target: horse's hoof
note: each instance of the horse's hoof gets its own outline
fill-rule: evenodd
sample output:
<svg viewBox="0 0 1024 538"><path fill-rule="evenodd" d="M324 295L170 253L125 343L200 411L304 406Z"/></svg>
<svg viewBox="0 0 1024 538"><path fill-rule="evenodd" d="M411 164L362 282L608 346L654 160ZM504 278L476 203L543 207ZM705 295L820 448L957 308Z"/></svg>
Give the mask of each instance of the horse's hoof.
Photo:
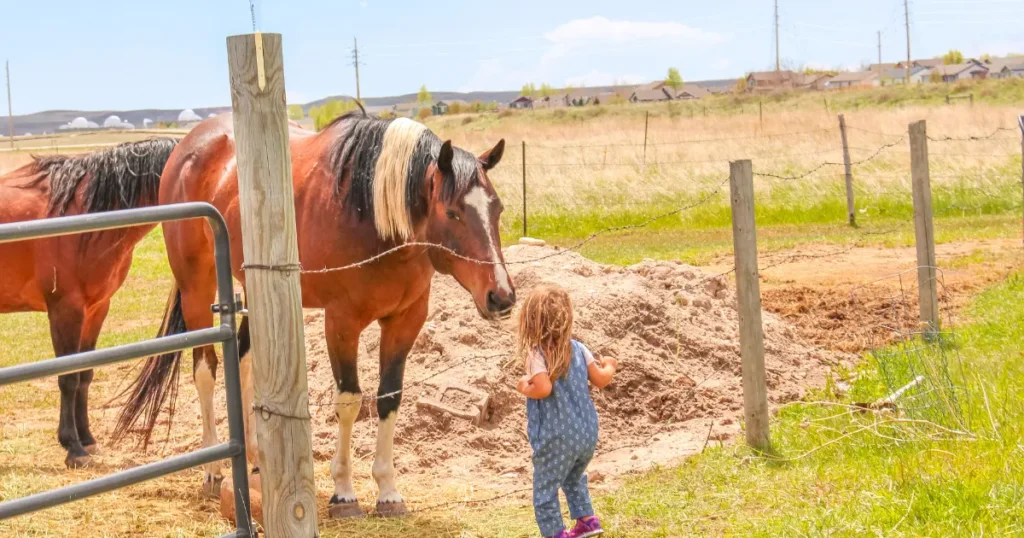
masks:
<svg viewBox="0 0 1024 538"><path fill-rule="evenodd" d="M203 487L203 494L208 499L219 499L221 487L223 480L223 476L218 476L211 479L204 480Z"/></svg>
<svg viewBox="0 0 1024 538"><path fill-rule="evenodd" d="M360 507L358 501L353 501L351 502L341 502L329 504L328 515L330 519L341 519L362 518L366 516L366 514Z"/></svg>
<svg viewBox="0 0 1024 538"><path fill-rule="evenodd" d="M97 455L101 453L99 445L95 442L94 444L86 445L83 447L86 453L90 455Z"/></svg>
<svg viewBox="0 0 1024 538"><path fill-rule="evenodd" d="M66 466L70 469L77 469L86 467L91 463L91 458L88 454L80 456L75 456L69 453L65 461Z"/></svg>
<svg viewBox="0 0 1024 538"><path fill-rule="evenodd" d="M404 502L400 501L396 502L386 502L378 501L376 505L376 514L381 517L388 518L400 517L409 514Z"/></svg>

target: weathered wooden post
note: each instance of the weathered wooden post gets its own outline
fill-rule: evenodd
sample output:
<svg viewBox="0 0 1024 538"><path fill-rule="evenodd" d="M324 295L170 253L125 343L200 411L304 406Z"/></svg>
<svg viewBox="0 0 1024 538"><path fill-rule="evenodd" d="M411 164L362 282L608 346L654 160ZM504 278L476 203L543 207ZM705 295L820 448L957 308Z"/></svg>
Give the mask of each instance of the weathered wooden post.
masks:
<svg viewBox="0 0 1024 538"><path fill-rule="evenodd" d="M926 125L925 120L910 124L909 129L911 156L913 197L918 274L920 320L926 327L926 334L933 334L939 330L939 315L937 285L937 274L932 213Z"/></svg>
<svg viewBox="0 0 1024 538"><path fill-rule="evenodd" d="M1018 118L1019 127L1021 131L1021 149L1022 163L1021 178L1022 196L1024 196L1024 115L1020 115ZM1024 215L1022 215L1022 227L1024 227ZM1024 241L1024 235L1022 235L1022 241Z"/></svg>
<svg viewBox="0 0 1024 538"><path fill-rule="evenodd" d="M739 322L739 328L746 439L749 445L760 450L770 449L769 423L761 309L757 254L752 165L750 160L730 162L730 182Z"/></svg>
<svg viewBox="0 0 1024 538"><path fill-rule="evenodd" d="M251 328L254 392L253 408L259 448L265 532L267 537L318 537L316 491L314 486L298 255L281 40L280 34L257 33L228 37L227 44L238 174L246 289Z"/></svg>
<svg viewBox="0 0 1024 538"><path fill-rule="evenodd" d="M646 167L646 160L648 137L649 113L649 111L645 111L645 130L644 135L643 158L643 163Z"/></svg>
<svg viewBox="0 0 1024 538"><path fill-rule="evenodd" d="M855 205L853 186L852 168L849 150L846 126L844 115L840 113L839 120L843 150L843 154L845 174L845 182L847 202L848 218L848 222L851 227L856 225Z"/></svg>

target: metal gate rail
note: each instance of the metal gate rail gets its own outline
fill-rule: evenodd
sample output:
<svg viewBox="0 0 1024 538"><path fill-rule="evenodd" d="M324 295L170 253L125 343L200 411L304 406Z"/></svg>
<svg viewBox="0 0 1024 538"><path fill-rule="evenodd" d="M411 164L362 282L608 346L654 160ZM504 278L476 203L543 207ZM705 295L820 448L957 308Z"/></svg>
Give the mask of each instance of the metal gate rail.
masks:
<svg viewBox="0 0 1024 538"><path fill-rule="evenodd" d="M0 369L0 387L39 378L70 373L139 358L216 343L222 343L229 426L229 442L122 471L96 479L0 503L0 520L52 507L223 459L231 458L235 500L236 531L224 536L249 537L256 534L251 530L241 394L235 320L235 314L240 307L233 295L229 237L223 217L212 205L205 203L179 204L46 219L0 225L0 243L73 234L204 217L213 231L218 289L218 302L212 310L220 315L220 325L216 327Z"/></svg>

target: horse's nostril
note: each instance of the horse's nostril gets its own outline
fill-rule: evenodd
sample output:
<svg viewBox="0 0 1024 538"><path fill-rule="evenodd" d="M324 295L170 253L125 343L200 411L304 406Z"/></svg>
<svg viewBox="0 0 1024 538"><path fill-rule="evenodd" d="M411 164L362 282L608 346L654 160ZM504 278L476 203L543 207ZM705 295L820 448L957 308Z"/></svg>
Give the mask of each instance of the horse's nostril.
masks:
<svg viewBox="0 0 1024 538"><path fill-rule="evenodd" d="M503 297L494 291L489 291L487 295L487 307L488 311L493 313L506 311L513 305L515 300L513 295L509 297Z"/></svg>

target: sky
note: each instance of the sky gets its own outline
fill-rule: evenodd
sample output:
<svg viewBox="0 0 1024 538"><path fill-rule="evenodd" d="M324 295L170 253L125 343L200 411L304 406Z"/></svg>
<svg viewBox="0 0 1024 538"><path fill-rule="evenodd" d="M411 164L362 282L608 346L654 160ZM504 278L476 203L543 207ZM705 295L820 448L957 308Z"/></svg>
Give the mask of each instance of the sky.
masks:
<svg viewBox="0 0 1024 538"><path fill-rule="evenodd" d="M303 103L326 96L356 93L351 54L354 38L359 38L361 91L364 97L413 93L424 83L430 90L512 90L528 82L557 86L645 82L664 77L669 66L677 67L685 80L737 78L749 71L774 68L773 0L550 0L417 2L372 0L256 0L256 28L283 34L286 84L289 103ZM225 37L253 31L253 18L248 0L178 0L161 2L130 0L0 0L0 58L10 60L15 115L55 109L116 110L229 106ZM780 53L785 67L854 68L877 59L877 31L881 31L883 61L897 61L907 56L902 0L779 0ZM912 56L932 57L956 47L967 56L1024 52L1024 0L913 0L910 4Z"/></svg>

